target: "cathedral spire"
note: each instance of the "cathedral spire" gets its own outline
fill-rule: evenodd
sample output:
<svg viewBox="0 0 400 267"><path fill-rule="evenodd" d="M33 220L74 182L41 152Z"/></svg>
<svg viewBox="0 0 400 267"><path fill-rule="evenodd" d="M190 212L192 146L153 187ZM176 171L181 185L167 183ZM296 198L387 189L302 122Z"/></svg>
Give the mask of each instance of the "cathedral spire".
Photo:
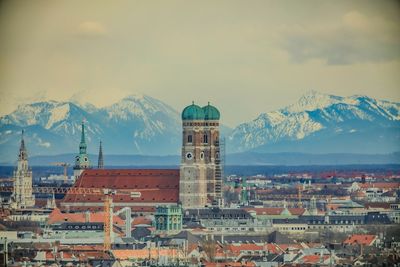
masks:
<svg viewBox="0 0 400 267"><path fill-rule="evenodd" d="M98 169L103 169L104 167L103 155L102 148L102 142L100 141L99 151L98 158Z"/></svg>
<svg viewBox="0 0 400 267"><path fill-rule="evenodd" d="M24 137L24 130L22 130L21 137L21 141L20 146L18 159L21 160L27 160L27 151L25 146Z"/></svg>
<svg viewBox="0 0 400 267"><path fill-rule="evenodd" d="M85 137L85 132L84 121L82 121L82 125L81 128L82 126L81 137L81 141L79 147L80 154L86 154L87 144L86 146Z"/></svg>

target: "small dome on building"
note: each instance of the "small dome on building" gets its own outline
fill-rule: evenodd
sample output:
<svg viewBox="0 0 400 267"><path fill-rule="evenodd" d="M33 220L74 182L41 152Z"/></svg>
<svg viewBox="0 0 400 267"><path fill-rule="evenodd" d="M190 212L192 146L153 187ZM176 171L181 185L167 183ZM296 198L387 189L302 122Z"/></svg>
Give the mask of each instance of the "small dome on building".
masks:
<svg viewBox="0 0 400 267"><path fill-rule="evenodd" d="M185 108L184 109L182 113L182 120L204 120L204 116L205 117L203 109L199 106L194 104L194 102L190 105Z"/></svg>
<svg viewBox="0 0 400 267"><path fill-rule="evenodd" d="M203 107L204 115L204 119L207 120L219 120L220 118L220 113L217 108L216 108L208 103L208 105Z"/></svg>

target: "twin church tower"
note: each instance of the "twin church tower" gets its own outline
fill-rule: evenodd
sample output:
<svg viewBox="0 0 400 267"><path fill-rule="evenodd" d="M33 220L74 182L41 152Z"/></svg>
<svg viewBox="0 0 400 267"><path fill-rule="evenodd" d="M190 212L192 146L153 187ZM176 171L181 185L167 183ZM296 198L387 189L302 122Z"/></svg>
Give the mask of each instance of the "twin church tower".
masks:
<svg viewBox="0 0 400 267"><path fill-rule="evenodd" d="M180 183L179 198L183 208L194 208L203 207L209 203L218 202L222 201L222 188L221 165L220 151L219 130L219 123L220 115L219 110L209 104L203 107L194 104L194 102L185 108L182 113L182 124L183 128L182 141L182 150L180 172Z"/></svg>
<svg viewBox="0 0 400 267"><path fill-rule="evenodd" d="M194 102L185 108L182 113L182 124L183 128L182 141L182 149L180 171L180 181L179 198L183 208L196 208L203 207L208 204L219 203L222 201L222 188L221 165L220 152L219 129L219 124L220 114L217 108L209 104L203 107L194 104ZM79 147L79 154L75 157L74 175L76 180L85 169L90 168L90 164L86 149L85 134L84 124L82 122L82 130L81 141ZM103 161L101 144L100 143L99 160L99 168L103 168Z"/></svg>

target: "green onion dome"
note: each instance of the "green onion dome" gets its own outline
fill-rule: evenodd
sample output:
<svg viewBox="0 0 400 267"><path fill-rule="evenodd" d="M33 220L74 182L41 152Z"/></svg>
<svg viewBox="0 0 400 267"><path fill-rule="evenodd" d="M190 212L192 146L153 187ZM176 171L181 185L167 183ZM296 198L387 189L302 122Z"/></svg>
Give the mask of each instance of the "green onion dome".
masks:
<svg viewBox="0 0 400 267"><path fill-rule="evenodd" d="M216 108L208 103L208 105L203 107L204 115L204 119L207 120L219 120L220 118L220 113L217 108Z"/></svg>
<svg viewBox="0 0 400 267"><path fill-rule="evenodd" d="M190 105L185 108L184 109L182 113L182 120L204 120L204 113L203 109L199 106L194 104L194 102L192 102L192 105Z"/></svg>

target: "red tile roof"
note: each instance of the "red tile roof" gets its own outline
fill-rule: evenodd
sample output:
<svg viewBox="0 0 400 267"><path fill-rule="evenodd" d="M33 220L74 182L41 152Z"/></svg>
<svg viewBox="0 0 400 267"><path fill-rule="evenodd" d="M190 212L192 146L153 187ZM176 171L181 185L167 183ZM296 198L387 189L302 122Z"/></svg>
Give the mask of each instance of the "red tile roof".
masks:
<svg viewBox="0 0 400 267"><path fill-rule="evenodd" d="M245 208L246 211L255 211L257 215L280 215L284 209L285 208L277 207L269 207L267 208ZM303 208L288 208L289 212L293 215L301 215L304 213L305 209Z"/></svg>
<svg viewBox="0 0 400 267"><path fill-rule="evenodd" d="M319 255L305 255L298 261L304 264L313 264L320 263L321 261L321 256ZM322 262L325 262L329 257L329 255L323 255L322 258Z"/></svg>
<svg viewBox="0 0 400 267"><path fill-rule="evenodd" d="M48 220L49 225L50 224L66 222L86 222L86 214L84 213L63 213L57 208L50 213ZM99 222L104 222L104 212L101 212L97 213L90 213L89 218L88 217L90 223ZM117 216L113 216L113 223L120 226L124 225L124 220Z"/></svg>
<svg viewBox="0 0 400 267"><path fill-rule="evenodd" d="M216 263L208 262L203 264L205 265L203 266L208 267L216 267L220 266L229 267L251 267L256 266L255 263L251 262L242 263L240 262L224 262Z"/></svg>
<svg viewBox="0 0 400 267"><path fill-rule="evenodd" d="M152 224L152 220L148 218L143 216L141 216L134 218L134 219L132 223L133 226L142 224L150 225Z"/></svg>
<svg viewBox="0 0 400 267"><path fill-rule="evenodd" d="M395 189L400 187L400 183L398 182L378 182L376 183L359 183L360 188L366 189L369 188L373 188L390 189Z"/></svg>
<svg viewBox="0 0 400 267"><path fill-rule="evenodd" d="M124 194L118 194L113 195L113 203L121 202L138 203L154 203L154 206L145 205L131 208L135 211L144 212L154 211L154 207L159 203L177 203L179 200L179 170L169 169L90 169L84 171L75 183L73 187L78 188L105 188L136 192L140 192L140 197L134 197ZM63 204L74 203L87 203L89 202L98 203L103 201L103 196L94 194L81 194L67 193L63 200ZM89 208L92 210L102 210L102 206L98 207L87 205L85 208L81 207L69 207L74 210L85 210Z"/></svg>
<svg viewBox="0 0 400 267"><path fill-rule="evenodd" d="M342 243L352 245L356 244L361 245L361 244L364 245L368 246L373 245L374 241L376 240L376 236L374 235L354 234L350 236Z"/></svg>
<svg viewBox="0 0 400 267"><path fill-rule="evenodd" d="M149 258L149 256L154 259L159 257L160 256L167 256L173 258L175 258L182 257L181 252L175 249L154 249L156 248L149 249L145 248L147 249L127 250L113 250L111 251L115 258L120 260L135 259L145 259Z"/></svg>

